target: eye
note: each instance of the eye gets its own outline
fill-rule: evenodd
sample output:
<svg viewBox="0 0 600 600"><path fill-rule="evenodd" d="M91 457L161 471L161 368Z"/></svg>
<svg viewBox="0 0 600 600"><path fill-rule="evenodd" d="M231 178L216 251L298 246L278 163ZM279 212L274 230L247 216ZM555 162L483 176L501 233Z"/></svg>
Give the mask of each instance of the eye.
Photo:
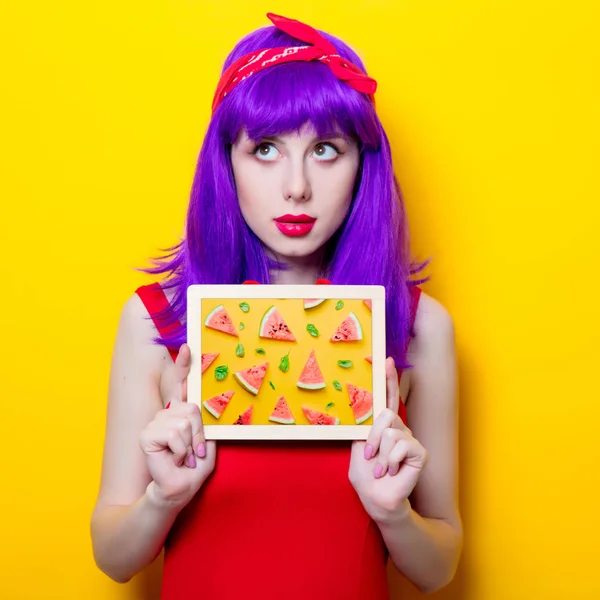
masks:
<svg viewBox="0 0 600 600"><path fill-rule="evenodd" d="M330 161L335 159L340 153L338 149L334 145L330 143L320 143L315 146L314 154L319 160L324 161Z"/></svg>
<svg viewBox="0 0 600 600"><path fill-rule="evenodd" d="M279 154L276 147L271 143L263 142L256 146L253 152L260 160L267 161L272 161L276 159Z"/></svg>

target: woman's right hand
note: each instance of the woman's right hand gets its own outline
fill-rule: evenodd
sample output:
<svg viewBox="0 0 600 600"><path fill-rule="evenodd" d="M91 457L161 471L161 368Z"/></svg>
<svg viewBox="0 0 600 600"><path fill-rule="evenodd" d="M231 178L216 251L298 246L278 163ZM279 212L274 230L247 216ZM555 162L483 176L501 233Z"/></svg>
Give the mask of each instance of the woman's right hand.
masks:
<svg viewBox="0 0 600 600"><path fill-rule="evenodd" d="M205 442L200 408L196 403L187 403L187 378L190 369L191 355L188 345L183 343L174 365L170 366L161 380L161 393L163 400L168 402L167 408L160 410L140 435L140 445L146 457L147 464L152 481L148 487L147 492L155 502L166 507L181 509L190 501L214 468L216 455L215 441Z"/></svg>

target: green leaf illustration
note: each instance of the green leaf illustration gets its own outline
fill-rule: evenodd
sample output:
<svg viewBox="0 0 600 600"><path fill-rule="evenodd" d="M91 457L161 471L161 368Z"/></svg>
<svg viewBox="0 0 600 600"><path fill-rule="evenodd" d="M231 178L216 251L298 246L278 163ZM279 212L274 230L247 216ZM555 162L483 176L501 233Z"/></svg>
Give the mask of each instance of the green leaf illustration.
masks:
<svg viewBox="0 0 600 600"><path fill-rule="evenodd" d="M308 323L310 324L307 324L306 329L310 334L310 335L314 337L318 337L319 336L319 332L316 327L312 324Z"/></svg>
<svg viewBox="0 0 600 600"><path fill-rule="evenodd" d="M227 365L220 365L222 366L218 366L215 370L215 376L216 380L220 381L224 380L227 376L229 372L228 367Z"/></svg>

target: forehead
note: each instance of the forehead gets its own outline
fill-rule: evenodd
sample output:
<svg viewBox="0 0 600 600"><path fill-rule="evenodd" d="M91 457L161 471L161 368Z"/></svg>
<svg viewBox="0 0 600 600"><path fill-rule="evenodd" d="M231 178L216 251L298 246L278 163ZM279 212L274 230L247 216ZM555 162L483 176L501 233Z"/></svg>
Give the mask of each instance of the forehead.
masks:
<svg viewBox="0 0 600 600"><path fill-rule="evenodd" d="M276 138L283 141L299 141L312 142L316 139L331 138L340 138L347 139L347 136L341 131L334 128L326 132L319 132L315 126L311 123L307 122L300 127L300 129L290 131L276 132L267 131L253 132L255 134L252 138L246 127L242 127L237 134L235 142L237 143L247 141L257 142L267 138L272 139Z"/></svg>

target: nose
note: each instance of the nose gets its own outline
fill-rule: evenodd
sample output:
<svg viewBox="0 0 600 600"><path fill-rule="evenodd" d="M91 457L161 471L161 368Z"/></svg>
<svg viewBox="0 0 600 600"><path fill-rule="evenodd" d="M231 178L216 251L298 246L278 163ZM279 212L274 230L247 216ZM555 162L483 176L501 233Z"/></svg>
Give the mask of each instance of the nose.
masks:
<svg viewBox="0 0 600 600"><path fill-rule="evenodd" d="M296 161L290 160L284 176L284 180L282 189L285 201L304 202L310 200L312 194L309 179L306 170L306 164L300 159Z"/></svg>

